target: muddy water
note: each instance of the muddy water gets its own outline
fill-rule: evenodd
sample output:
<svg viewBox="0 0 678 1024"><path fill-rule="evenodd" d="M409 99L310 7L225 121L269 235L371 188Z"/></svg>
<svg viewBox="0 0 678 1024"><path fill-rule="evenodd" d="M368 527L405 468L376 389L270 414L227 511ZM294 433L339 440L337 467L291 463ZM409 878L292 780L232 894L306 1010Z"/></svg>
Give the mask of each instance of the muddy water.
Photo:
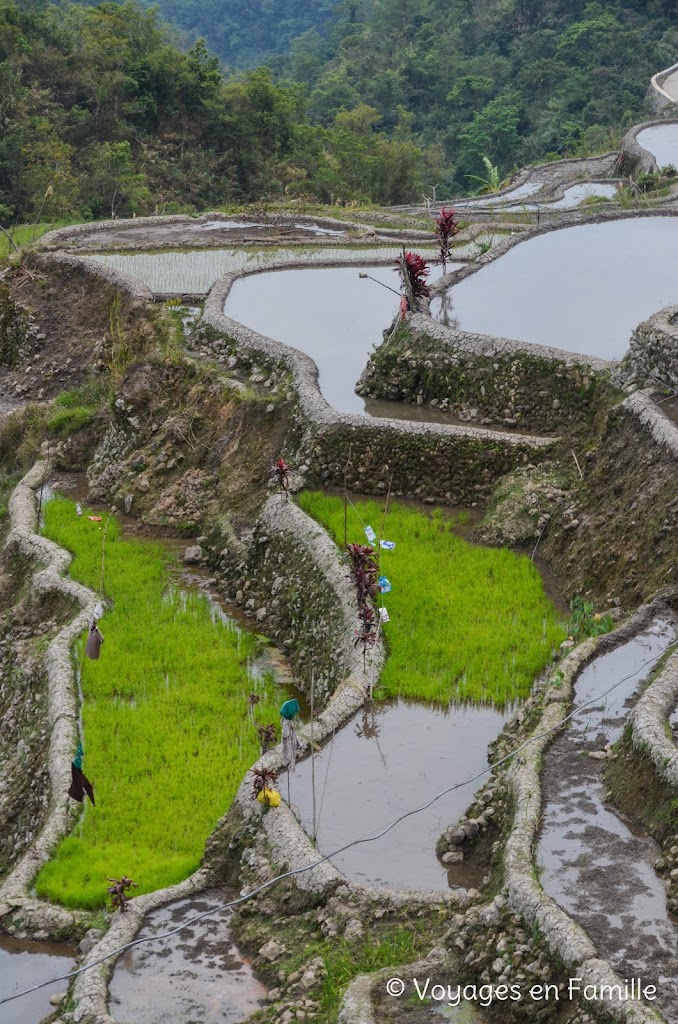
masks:
<svg viewBox="0 0 678 1024"><path fill-rule="evenodd" d="M542 188L544 183L541 181L529 181L499 196L489 193L471 200L462 200L454 203L455 209L472 208L475 206L505 206L515 204L526 199Z"/></svg>
<svg viewBox="0 0 678 1024"><path fill-rule="evenodd" d="M605 803L604 762L587 757L620 737L632 695L652 669L647 663L658 656L676 636L676 624L659 619L636 638L597 659L583 671L576 684L575 707L594 701L551 746L545 758L544 777L545 812L537 856L545 891L584 928L599 951L624 978L639 977L658 988L658 1004L671 1024L678 1022L678 929L667 913L665 887L652 866L661 853L657 844L645 833ZM609 686L626 679L609 696L602 696Z"/></svg>
<svg viewBox="0 0 678 1024"><path fill-rule="evenodd" d="M566 189L560 200L538 204L527 203L528 209L539 208L545 211L572 209L577 207L588 199L598 198L603 199L614 199L618 193L618 186L612 183L594 182L586 182L574 185Z"/></svg>
<svg viewBox="0 0 678 1024"><path fill-rule="evenodd" d="M670 165L678 168L678 124L658 125L645 129L636 136L637 142L645 149L653 155L660 168Z"/></svg>
<svg viewBox="0 0 678 1024"><path fill-rule="evenodd" d="M540 235L517 245L506 254L456 285L448 292L454 308L454 316L463 330L547 345L608 359L619 359L626 353L631 333L638 324L663 307L678 302L678 283L674 271L675 251L678 240L678 218L666 217L636 218L570 227ZM441 299L432 302L432 314L440 319Z"/></svg>
<svg viewBox="0 0 678 1024"><path fill-rule="evenodd" d="M25 941L6 936L0 936L0 998L66 974L74 968L76 949L69 944ZM0 1024L36 1024L53 1009L49 1001L51 996L67 991L68 982L58 982L0 1007Z"/></svg>
<svg viewBox="0 0 678 1024"><path fill-rule="evenodd" d="M241 248L215 248L176 252L95 254L92 258L123 273L133 276L149 287L154 293L162 295L205 295L217 280L225 274L245 269L265 269L272 261L292 263L301 260L318 264L330 263L345 258L347 253L365 254L365 260L394 260L403 251L401 246L391 245L356 249L319 246L306 248L272 247L255 249Z"/></svg>
<svg viewBox="0 0 678 1024"><path fill-rule="evenodd" d="M320 388L326 400L339 412L362 413L369 411L364 400L353 391L373 347L381 343L383 330L390 324L398 309L399 296L386 288L398 289L398 276L391 267L362 267L277 271L237 280L225 304L225 314L264 335L300 349L312 358L318 367ZM371 279L361 279L358 273L368 273ZM440 274L440 268L435 268L431 280ZM448 264L448 270L455 269L458 264Z"/></svg>
<svg viewBox="0 0 678 1024"><path fill-rule="evenodd" d="M110 986L110 1013L115 1020L141 1022L150 1024L239 1024L263 1006L268 991L255 976L251 966L234 945L230 933L228 910L217 916L190 926L175 936L135 947L123 954L116 964ZM198 897L173 903L148 915L138 937L158 935L175 928L193 916L210 910L226 901L227 897L224 893L207 893Z"/></svg>
<svg viewBox="0 0 678 1024"><path fill-rule="evenodd" d="M318 848L325 855L354 839L374 834L403 813L427 801L436 793L483 770L487 765L487 746L501 731L508 712L473 706L452 706L447 710L401 701L377 705L357 713L322 749L315 759ZM382 839L355 847L333 859L337 867L355 881L399 888L442 890L449 886L477 887L484 873L461 864L448 873L435 856L435 846L440 833L463 814L480 782L443 797L426 811L406 819ZM313 812L311 760L306 758L291 777L291 802L308 834L313 834ZM280 779L283 795L287 795L287 779Z"/></svg>
<svg viewBox="0 0 678 1024"><path fill-rule="evenodd" d="M192 222L139 225L132 220L120 222L115 228L84 233L73 238L73 244L82 250L101 249L129 246L194 246L238 242L254 239L297 238L301 240L319 237L340 237L346 234L348 229L329 229L312 222L282 223L216 217L210 221L198 220Z"/></svg>

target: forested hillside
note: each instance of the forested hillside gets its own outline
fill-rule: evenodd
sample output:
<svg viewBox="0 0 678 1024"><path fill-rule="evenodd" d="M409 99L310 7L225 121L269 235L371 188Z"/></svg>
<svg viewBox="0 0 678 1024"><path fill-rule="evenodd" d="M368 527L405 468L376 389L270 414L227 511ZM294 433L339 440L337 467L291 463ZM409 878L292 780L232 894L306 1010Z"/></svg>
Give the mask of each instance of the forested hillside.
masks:
<svg viewBox="0 0 678 1024"><path fill-rule="evenodd" d="M396 203L418 198L426 184L439 185L438 195L473 191L486 173L486 157L502 177L517 166L545 158L613 148L623 129L641 117L650 74L678 59L678 0L611 0L603 5L576 0L327 0L305 7L295 0L259 0L237 7L234 1L161 0L164 12L207 36L182 49L155 9L106 2L96 7L39 0L0 0L0 224L30 218L118 216L156 211L197 210L228 203L299 197L329 202L339 199ZM216 47L235 64L256 60L274 48L268 67L232 73L209 50Z"/></svg>
<svg viewBox="0 0 678 1024"><path fill-rule="evenodd" d="M268 62L272 56L288 53L295 38L312 29L324 38L341 15L344 0L248 0L244 3L240 0L164 0L160 5L164 17L194 38L208 37L209 46L229 65L239 68L254 67Z"/></svg>
<svg viewBox="0 0 678 1024"><path fill-rule="evenodd" d="M441 149L448 182L468 187L468 174L483 175L481 155L485 154L504 171L549 155L612 147L622 129L638 118L652 73L678 60L678 4L673 0L607 0L603 4L580 0L375 0L362 22L358 19L352 32L336 30L338 45L334 54L312 33L298 41L282 72L285 77L304 80L308 88L310 117L328 123L338 108L364 102L379 110L380 122L387 130L402 122L406 110L420 144Z"/></svg>
<svg viewBox="0 0 678 1024"><path fill-rule="evenodd" d="M87 7L69 4L18 7L12 0L0 0L0 224L36 218L123 216L135 213L200 209L222 204L282 197L372 199L386 203L404 201L418 194L424 158L405 130L386 137L366 108L340 113L322 125L306 121L302 86L274 84L267 69L251 71L238 80L224 80L216 60L199 41L188 52L180 52L155 12L141 9L131 2Z"/></svg>
<svg viewBox="0 0 678 1024"><path fill-rule="evenodd" d="M303 5L292 0L260 0L243 6L239 22L235 0L160 0L160 7L178 24L204 33L208 44L227 61L242 66L266 51L280 55L267 61L282 78L305 83L310 120L329 125L338 110L364 103L378 111L378 124L388 130L410 122L419 142L429 149L429 163L442 169L442 180L459 188L469 188L468 174L484 175L483 154L505 172L513 166L554 154L609 148L641 111L650 75L678 59L678 5L675 0L608 0L598 3L581 0L355 0ZM285 54L287 45L304 21L304 10L313 21ZM272 32L279 37L281 46L273 46Z"/></svg>

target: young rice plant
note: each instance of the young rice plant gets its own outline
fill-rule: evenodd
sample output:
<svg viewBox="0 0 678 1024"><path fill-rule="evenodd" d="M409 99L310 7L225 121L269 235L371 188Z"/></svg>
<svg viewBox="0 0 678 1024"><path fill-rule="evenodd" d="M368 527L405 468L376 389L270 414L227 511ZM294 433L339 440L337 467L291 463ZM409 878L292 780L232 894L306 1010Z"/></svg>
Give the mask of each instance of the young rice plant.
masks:
<svg viewBox="0 0 678 1024"><path fill-rule="evenodd" d="M505 549L490 549L473 545L454 534L454 523L439 510L430 515L394 502L390 503L383 537L396 542L395 551L380 551L380 573L387 575L394 589L382 598L392 620L383 627L389 654L375 695L383 697L399 696L441 703L471 700L502 706L528 694L534 678L552 658L552 652L567 635L554 607L544 592L538 571L529 559ZM300 494L299 505L328 529L341 546L344 539L343 499L316 492ZM373 501L356 503L357 513L349 506L348 542L364 542L363 524L370 524L378 533L384 517L383 503Z"/></svg>
<svg viewBox="0 0 678 1024"><path fill-rule="evenodd" d="M123 540L112 517L105 538L105 592L113 604L100 623L105 640L99 661L85 659L83 668L85 773L95 786L96 807L86 804L72 835L61 842L55 857L41 872L36 883L39 895L72 907L97 908L106 902L107 877L129 876L139 883L138 894L176 883L197 869L207 839L219 817L227 810L247 769L259 755L258 736L247 710L247 694L257 687L262 698L256 707L261 722L275 719L277 706L271 681L260 683L248 675L247 664L257 645L254 638L212 618L209 602L200 595L173 592L166 550L157 542ZM71 577L99 591L104 524L77 517L74 503L59 497L45 505L45 535L74 553ZM80 663L83 645L74 653Z"/></svg>

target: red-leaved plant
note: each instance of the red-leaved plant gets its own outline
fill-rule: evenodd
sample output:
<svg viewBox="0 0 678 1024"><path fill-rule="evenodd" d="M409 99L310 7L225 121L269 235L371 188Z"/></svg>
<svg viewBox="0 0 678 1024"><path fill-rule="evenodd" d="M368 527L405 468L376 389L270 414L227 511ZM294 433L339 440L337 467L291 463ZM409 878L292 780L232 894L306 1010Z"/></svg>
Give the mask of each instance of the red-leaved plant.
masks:
<svg viewBox="0 0 678 1024"><path fill-rule="evenodd" d="M411 252L405 252L396 261L396 269L399 274L411 309L415 309L419 299L430 297L430 290L426 282L430 271L426 260L419 255Z"/></svg>
<svg viewBox="0 0 678 1024"><path fill-rule="evenodd" d="M356 588L360 628L354 632L354 643L356 647L362 646L363 662L365 662L367 649L375 644L377 637L375 612L371 602L378 593L378 565L375 557L375 551L370 545L347 544L347 549L351 562L351 570L350 575Z"/></svg>
<svg viewBox="0 0 678 1024"><path fill-rule="evenodd" d="M276 478L282 499L287 501L289 489L289 475L291 468L281 456L271 465L270 474Z"/></svg>
<svg viewBox="0 0 678 1024"><path fill-rule="evenodd" d="M277 780L278 773L263 766L250 769L250 774L252 777L252 789L253 799L257 798L259 794L263 792L267 789L272 789Z"/></svg>
<svg viewBox="0 0 678 1024"><path fill-rule="evenodd" d="M124 875L119 879L110 877L106 879L112 884L107 888L107 892L111 897L111 902L114 909L119 909L124 912L129 901L127 893L129 889L138 887L138 884Z"/></svg>
<svg viewBox="0 0 678 1024"><path fill-rule="evenodd" d="M454 207L447 210L443 207L440 212L435 221L435 233L439 247L439 253L438 262L443 266L443 273L445 273L447 263L451 255L451 241L458 234L460 229L458 221L456 220Z"/></svg>

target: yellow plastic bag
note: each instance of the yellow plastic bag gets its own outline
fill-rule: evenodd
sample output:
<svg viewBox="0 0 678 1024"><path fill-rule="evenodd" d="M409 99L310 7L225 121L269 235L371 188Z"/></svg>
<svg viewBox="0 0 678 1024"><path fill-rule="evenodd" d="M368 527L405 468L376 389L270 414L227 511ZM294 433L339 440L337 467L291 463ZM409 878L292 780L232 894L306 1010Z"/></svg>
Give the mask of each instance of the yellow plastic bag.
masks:
<svg viewBox="0 0 678 1024"><path fill-rule="evenodd" d="M266 788L258 794L257 799L259 803L272 807L279 807L281 800L281 796L279 792L271 789Z"/></svg>

